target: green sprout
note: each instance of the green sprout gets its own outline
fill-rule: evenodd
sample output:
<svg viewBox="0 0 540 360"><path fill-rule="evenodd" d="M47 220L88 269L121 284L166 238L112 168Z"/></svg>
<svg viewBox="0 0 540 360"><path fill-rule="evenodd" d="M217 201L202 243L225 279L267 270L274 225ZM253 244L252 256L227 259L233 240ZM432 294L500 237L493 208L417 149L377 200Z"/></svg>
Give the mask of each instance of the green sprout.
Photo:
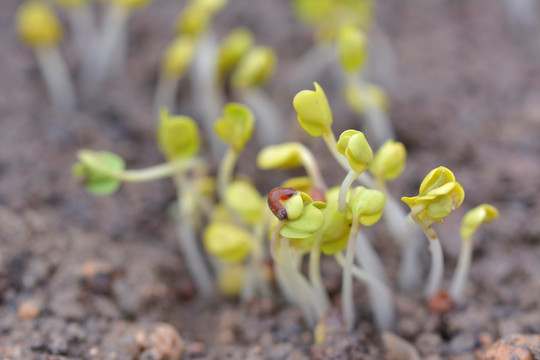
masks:
<svg viewBox="0 0 540 360"><path fill-rule="evenodd" d="M425 297L430 298L438 293L440 289L443 277L444 263L444 258L442 248L437 234L432 227L433 222L442 222L444 217L448 216L452 211L460 206L464 198L464 192L462 186L456 181L452 172L448 169L441 166L431 171L424 179L421 184L418 196L412 197L402 197L403 201L408 204L411 209L410 217L421 227L429 241L429 245L431 256L431 263L428 281L425 291Z"/></svg>
<svg viewBox="0 0 540 360"><path fill-rule="evenodd" d="M229 145L229 149L225 154L221 162L218 173L218 193L223 199L227 187L232 179L235 166L239 155L243 150L247 142L251 138L254 127L254 117L250 109L243 105L238 103L229 103L223 109L223 116L215 122L215 131L220 139Z"/></svg>
<svg viewBox="0 0 540 360"><path fill-rule="evenodd" d="M23 42L34 50L43 77L50 97L53 103L56 107L68 109L73 109L76 104L76 97L67 66L57 46L63 37L63 28L50 6L44 2L36 0L25 1L19 8L16 17L16 26L19 36Z"/></svg>
<svg viewBox="0 0 540 360"><path fill-rule="evenodd" d="M254 44L254 36L248 29L241 27L232 30L223 41L219 49L218 62L217 61L219 79L223 82L225 77L234 69Z"/></svg>
<svg viewBox="0 0 540 360"><path fill-rule="evenodd" d="M454 302L459 303L463 301L463 289L465 285L469 270L472 257L472 237L480 225L488 223L494 220L498 217L498 211L494 206L487 204L483 204L474 208L466 213L462 220L461 231L462 245L456 268L450 286L449 295Z"/></svg>

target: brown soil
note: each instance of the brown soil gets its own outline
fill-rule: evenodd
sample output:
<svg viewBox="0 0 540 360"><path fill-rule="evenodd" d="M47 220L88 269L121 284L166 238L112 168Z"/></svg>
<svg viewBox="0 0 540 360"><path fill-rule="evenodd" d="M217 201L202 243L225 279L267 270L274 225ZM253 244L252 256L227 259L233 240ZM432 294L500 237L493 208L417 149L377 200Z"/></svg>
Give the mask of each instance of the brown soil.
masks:
<svg viewBox="0 0 540 360"><path fill-rule="evenodd" d="M184 5L172 0L161 0L132 17L129 60L123 75L112 78L96 100L86 99L80 111L64 112L50 107L32 52L18 43L13 26L13 16L20 0L3 0L0 5L0 80L0 336L0 359L155 359L168 356L146 342L156 339L180 344L159 321L173 325L184 340L184 359L382 359L385 353L380 336L373 328L364 287L357 283L355 291L360 320L352 335L339 330L338 314L330 314L330 330L324 344L314 346L311 332L304 327L299 311L277 298L244 304L219 298L207 303L194 299L192 285L178 251L173 226L163 211L175 195L170 181L123 186L117 194L107 197L91 197L69 174L78 148L109 150L122 155L133 169L162 162L154 141L155 120L150 107L160 54L172 36L172 22ZM443 164L453 170L467 192L464 205L438 228L447 256L446 280L450 278L459 248L458 223L465 211L485 201L499 207L501 218L478 233L466 303L441 316L431 313L418 295L396 294L399 317L394 331L415 346L424 359L480 359L483 351L498 338L514 333L540 333L540 221L540 167L537 161L540 153L540 24L522 32L510 26L503 1L390 0L379 3L379 28L391 38L398 61L398 76L390 90L391 116L399 137L409 149L408 169L390 188L395 195L414 194L422 177L432 168ZM306 138L295 123L291 100L294 93L310 84L297 84L283 91L291 66L310 45L309 29L296 23L285 0L265 1L235 0L217 20L218 35L238 24L252 28L259 42L274 46L280 54L280 70L270 88L287 119L291 119L290 138L305 140L323 160L325 177L337 184L343 174L331 163L321 141ZM374 240L391 276L395 279L398 254L381 227ZM334 95L330 97L336 113L335 132L361 124ZM322 265L337 308L340 272L329 258ZM190 113L188 84L183 85L180 96L186 113ZM253 171L253 154L242 157L241 172ZM68 40L63 47L73 70L78 65ZM327 74L321 82L329 94L339 94ZM266 191L278 183L258 175L260 188Z"/></svg>

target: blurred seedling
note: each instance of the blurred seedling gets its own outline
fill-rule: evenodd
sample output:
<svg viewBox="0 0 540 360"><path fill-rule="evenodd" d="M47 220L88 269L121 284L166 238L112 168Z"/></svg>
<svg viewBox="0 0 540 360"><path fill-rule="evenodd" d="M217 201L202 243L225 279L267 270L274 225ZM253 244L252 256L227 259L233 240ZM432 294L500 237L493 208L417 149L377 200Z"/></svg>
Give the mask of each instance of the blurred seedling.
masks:
<svg viewBox="0 0 540 360"><path fill-rule="evenodd" d="M73 175L85 182L85 186L90 193L97 195L106 195L114 193L123 182L143 182L167 178L173 178L177 191L177 217L178 240L188 268L200 294L205 297L209 297L215 289L212 275L196 240L196 230L201 224L201 215L211 211L211 197L214 189L212 183L206 176L206 166L200 159L195 156L199 149L199 135L195 122L190 118L183 116L171 116L165 108L160 115L160 123L157 133L157 140L160 150L168 161L163 164L140 170L126 170L124 161L117 155L107 152L98 152L87 150L80 151L78 155L79 162L73 167Z"/></svg>
<svg viewBox="0 0 540 360"><path fill-rule="evenodd" d="M277 57L273 49L267 46L255 46L248 51L239 61L232 73L231 78L231 84L236 96L244 103L251 107L259 119L257 133L259 143L263 145L275 144L283 140L283 123L281 114L269 96L263 91L262 86L268 82L274 74L277 61Z"/></svg>
<svg viewBox="0 0 540 360"><path fill-rule="evenodd" d="M54 105L60 108L73 109L76 105L76 97L67 66L61 53L59 50L58 45L63 36L63 31L62 26L51 7L44 2L36 0L32 0L23 3L19 8L17 12L16 25L19 36L24 43L34 49L35 54L50 97Z"/></svg>
<svg viewBox="0 0 540 360"><path fill-rule="evenodd" d="M403 201L408 204L411 210L410 215L413 220L417 223L424 232L429 241L429 246L431 257L430 271L424 294L428 299L434 296L440 291L443 277L444 265L444 259L442 247L437 234L431 225L436 222L442 222L444 217L448 216L451 212L459 207L463 201L465 195L462 187L456 180L452 172L448 169L441 166L428 173L421 183L418 196L412 197L402 197Z"/></svg>
<svg viewBox="0 0 540 360"><path fill-rule="evenodd" d="M467 212L463 218L460 233L462 240L461 250L451 283L449 291L449 297L456 303L460 303L464 301L463 292L469 272L472 256L473 247L472 238L474 234L480 225L488 223L494 220L498 217L498 211L494 206L487 204L482 204Z"/></svg>

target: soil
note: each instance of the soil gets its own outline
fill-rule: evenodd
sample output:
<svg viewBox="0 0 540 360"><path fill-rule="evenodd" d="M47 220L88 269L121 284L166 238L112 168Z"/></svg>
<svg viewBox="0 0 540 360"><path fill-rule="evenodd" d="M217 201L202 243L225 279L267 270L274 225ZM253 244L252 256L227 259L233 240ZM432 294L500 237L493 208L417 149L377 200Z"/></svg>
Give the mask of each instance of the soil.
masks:
<svg viewBox="0 0 540 360"><path fill-rule="evenodd" d="M0 359L146 359L175 358L183 347L182 359L383 359L387 355L380 336L372 325L365 288L357 282L355 291L359 322L351 335L340 329L339 306L340 271L330 258L323 260L323 272L336 309L329 317L326 342L314 346L312 334L304 325L299 311L278 297L244 304L218 297L207 302L198 300L176 245L174 227L164 211L175 195L170 180L123 186L113 197L90 196L69 174L77 151L82 148L110 150L123 156L131 168L139 168L162 162L154 137L155 123L151 103L160 55L173 34L172 23L185 2L159 0L131 18L128 62L122 74L111 78L97 97L84 99L79 111L69 112L51 108L32 52L17 41L12 19L20 0L3 0L0 5L0 105ZM459 250L459 220L466 210L486 201L500 209L500 218L477 233L466 303L441 316L430 312L419 294L396 293L398 317L394 332L415 346L423 359L481 359L485 350L498 339L516 333L540 333L540 168L538 161L540 153L540 22L525 30L511 24L504 1L390 0L379 3L376 36L384 33L391 40L398 64L396 77L375 74L373 78L386 85L391 101L390 117L409 152L407 169L389 188L396 195L413 195L426 172L442 164L452 169L466 191L465 203L438 228L446 254L446 279L450 278ZM310 30L296 21L284 0L234 0L216 20L216 30L220 37L231 27L242 24L253 30L259 42L276 47L280 57L280 70L268 89L290 123L289 139L306 141L322 162L326 180L337 185L344 174L332 163L320 139L308 139L295 123L291 101L293 94L311 84L285 85L295 62L311 46ZM328 73L319 80L328 93L336 115L335 132L360 127L361 121L346 110ZM395 283L398 253L382 227L376 228L374 243ZM189 100L189 83L184 83L180 91L181 109L196 118ZM277 185L280 177L258 174L258 184L264 192ZM73 72L79 67L69 38L62 46ZM253 151L241 157L240 172L254 174Z"/></svg>

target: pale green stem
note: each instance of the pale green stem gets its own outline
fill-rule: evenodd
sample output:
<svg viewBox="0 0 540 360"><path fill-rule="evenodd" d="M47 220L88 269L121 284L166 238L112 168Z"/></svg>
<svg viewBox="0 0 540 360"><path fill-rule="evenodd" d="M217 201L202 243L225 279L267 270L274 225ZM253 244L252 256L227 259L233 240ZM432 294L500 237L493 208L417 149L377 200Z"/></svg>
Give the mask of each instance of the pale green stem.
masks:
<svg viewBox="0 0 540 360"><path fill-rule="evenodd" d="M167 108L170 113L175 113L175 98L180 78L179 76L174 76L168 75L161 71L159 77L154 100L154 110L157 114L161 108Z"/></svg>
<svg viewBox="0 0 540 360"><path fill-rule="evenodd" d="M322 236L320 235L316 238L315 242L310 251L309 262L309 278L312 285L318 296L321 300L322 306L327 310L330 306L330 300L327 293L325 288L321 277L320 260L321 254L320 247Z"/></svg>
<svg viewBox="0 0 540 360"><path fill-rule="evenodd" d="M346 253L345 263L343 267L342 282L342 311L347 330L351 333L355 322L355 314L353 298L352 278L352 274L354 255L355 240L359 229L359 223L357 218L353 216L352 223L347 246Z"/></svg>
<svg viewBox="0 0 540 360"><path fill-rule="evenodd" d="M242 103L244 103L253 110L257 118L256 125L257 129L255 132L259 143L264 146L281 143L284 139L283 120L281 113L269 96L259 88L254 87L243 90L239 90L237 91Z"/></svg>
<svg viewBox="0 0 540 360"><path fill-rule="evenodd" d="M253 232L254 238L255 239L248 263L248 272L244 281L241 297L242 301L248 301L254 298L257 292L257 288L264 288L266 281L264 278L264 274L261 274L262 270L261 268L264 255L263 251L264 231L264 224L260 223L255 225Z"/></svg>
<svg viewBox="0 0 540 360"><path fill-rule="evenodd" d="M79 57L84 64L87 57L92 56L91 52L92 48L91 43L93 40L95 30L95 26L91 6L89 2L85 2L79 5L66 7L68 11L68 19L71 30L72 30L73 38Z"/></svg>
<svg viewBox="0 0 540 360"><path fill-rule="evenodd" d="M341 213L342 213L346 212L347 208L347 197L350 188L355 179L360 175L359 173L353 170L350 170L344 179L341 185L338 197L338 208Z"/></svg>
<svg viewBox="0 0 540 360"><path fill-rule="evenodd" d="M314 181L315 187L326 192L327 186L323 178L318 165L313 155L310 150L303 145L300 145L299 150L303 165L309 177Z"/></svg>
<svg viewBox="0 0 540 360"><path fill-rule="evenodd" d="M57 108L72 109L76 107L76 97L69 71L62 55L57 46L49 46L45 47L36 47L35 51L38 63L48 92L52 102Z"/></svg>
<svg viewBox="0 0 540 360"><path fill-rule="evenodd" d="M178 173L175 177L175 183L177 190L177 202L178 210L177 229L179 246L183 254L189 272L193 279L198 290L203 297L208 298L214 293L214 285L212 276L207 266L203 255L200 248L197 243L193 225L195 214L196 199L193 199L194 194L182 173Z"/></svg>
<svg viewBox="0 0 540 360"><path fill-rule="evenodd" d="M346 157L337 150L337 142L335 137L331 129L322 135L325 142L332 155L335 159L346 171L350 171L352 169L351 168Z"/></svg>
<svg viewBox="0 0 540 360"><path fill-rule="evenodd" d="M449 294L452 299L457 303L463 302L463 291L468 275L470 267L472 255L473 244L471 238L462 239L462 244L461 251L459 256L458 261L451 283Z"/></svg>
<svg viewBox="0 0 540 360"><path fill-rule="evenodd" d="M200 159L194 158L188 160L174 161L150 167L145 169L135 170L127 170L121 173L113 173L109 171L103 171L106 173L124 182L144 182L167 178L174 176L175 173L184 172L195 167L200 161Z"/></svg>
<svg viewBox="0 0 540 360"><path fill-rule="evenodd" d="M234 171L239 154L233 149L229 148L221 161L218 171L217 178L218 194L221 200L223 199L227 187L231 182L233 178Z"/></svg>

